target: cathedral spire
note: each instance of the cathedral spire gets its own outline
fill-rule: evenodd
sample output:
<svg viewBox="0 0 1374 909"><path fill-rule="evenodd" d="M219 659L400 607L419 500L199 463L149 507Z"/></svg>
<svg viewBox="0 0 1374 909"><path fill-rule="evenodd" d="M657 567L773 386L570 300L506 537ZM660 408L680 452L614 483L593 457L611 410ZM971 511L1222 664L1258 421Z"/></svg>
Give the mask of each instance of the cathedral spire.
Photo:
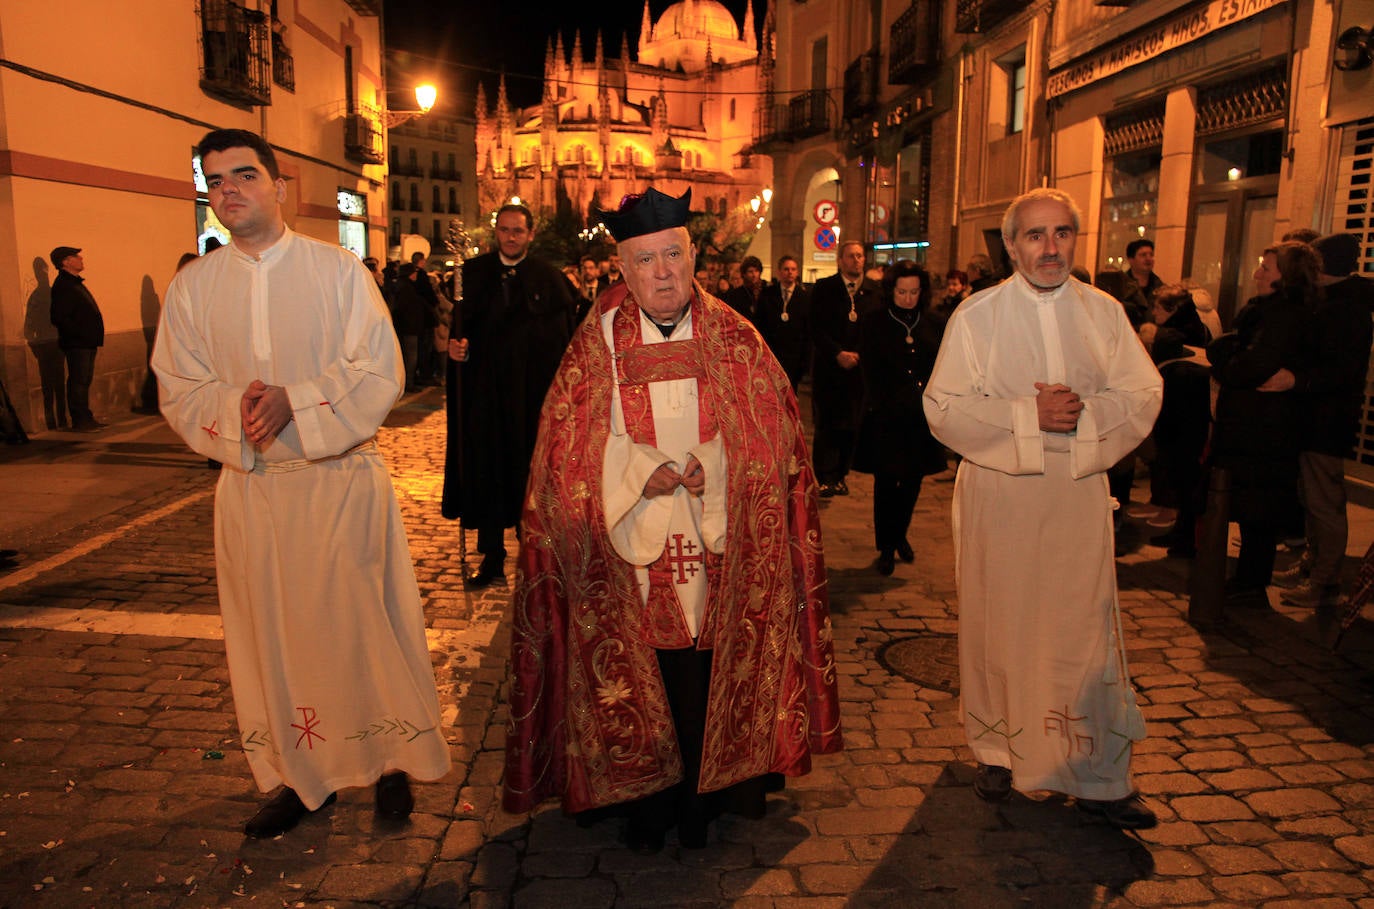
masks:
<svg viewBox="0 0 1374 909"><path fill-rule="evenodd" d="M752 49L757 53L759 48L755 27L753 5L752 0L746 0L746 9L742 36L742 40Z"/></svg>
<svg viewBox="0 0 1374 909"><path fill-rule="evenodd" d="M499 79L496 115L497 119L497 130L500 141L504 144L509 144L510 134L513 118L508 99L504 72L502 72Z"/></svg>
<svg viewBox="0 0 1374 909"><path fill-rule="evenodd" d="M488 109L484 85L479 79L476 91L475 109L476 129L479 136L483 133L486 128L488 113Z"/></svg>
<svg viewBox="0 0 1374 909"><path fill-rule="evenodd" d="M648 0L644 0L644 4L641 23L638 45L638 57L641 62L645 61L647 44L652 40L652 23L650 15Z"/></svg>
<svg viewBox="0 0 1374 909"><path fill-rule="evenodd" d="M572 70L574 82L576 81L578 73L582 70L584 62L581 41L580 28L574 31L574 40L572 52Z"/></svg>
<svg viewBox="0 0 1374 909"><path fill-rule="evenodd" d="M598 81L602 78L604 67L604 53L602 33L599 30L596 34L594 53L594 65L598 75Z"/></svg>
<svg viewBox="0 0 1374 909"><path fill-rule="evenodd" d="M556 32L555 54L557 70L557 78L560 83L566 80L565 72L566 72L567 61L561 28Z"/></svg>

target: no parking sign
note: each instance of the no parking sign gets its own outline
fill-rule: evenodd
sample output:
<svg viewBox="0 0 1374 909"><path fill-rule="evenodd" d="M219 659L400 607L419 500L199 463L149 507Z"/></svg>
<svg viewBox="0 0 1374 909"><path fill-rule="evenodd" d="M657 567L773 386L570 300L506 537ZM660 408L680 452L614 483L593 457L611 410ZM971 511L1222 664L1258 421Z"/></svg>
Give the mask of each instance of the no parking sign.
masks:
<svg viewBox="0 0 1374 909"><path fill-rule="evenodd" d="M815 245L819 250L826 251L834 249L837 243L837 237L835 231L829 227L821 227L815 232L814 241Z"/></svg>

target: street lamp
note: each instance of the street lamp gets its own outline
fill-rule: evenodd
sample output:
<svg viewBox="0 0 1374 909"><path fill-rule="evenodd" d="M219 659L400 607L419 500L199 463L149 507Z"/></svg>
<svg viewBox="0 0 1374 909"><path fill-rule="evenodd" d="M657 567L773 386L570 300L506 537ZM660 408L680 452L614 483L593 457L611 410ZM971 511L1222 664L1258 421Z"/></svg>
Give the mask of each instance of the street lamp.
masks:
<svg viewBox="0 0 1374 909"><path fill-rule="evenodd" d="M387 128L393 128L411 120L429 113L437 101L437 89L433 84L425 83L415 87L416 102L419 109L408 111L387 110Z"/></svg>

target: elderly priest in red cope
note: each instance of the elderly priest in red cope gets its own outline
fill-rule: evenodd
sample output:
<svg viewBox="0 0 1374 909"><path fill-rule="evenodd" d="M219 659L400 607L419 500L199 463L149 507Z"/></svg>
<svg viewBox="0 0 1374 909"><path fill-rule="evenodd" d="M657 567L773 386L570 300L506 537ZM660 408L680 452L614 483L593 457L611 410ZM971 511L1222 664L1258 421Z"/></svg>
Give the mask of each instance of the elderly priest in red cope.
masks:
<svg viewBox="0 0 1374 909"><path fill-rule="evenodd" d="M545 401L526 500L513 626L513 674L504 802L515 813L555 796L584 823L609 813L625 816L627 845L641 853L657 852L675 825L681 847L702 848L710 821L725 811L760 818L766 790L810 771L811 755L841 749L836 675L814 478L789 380L750 322L693 283L695 255L686 225L691 191L675 199L652 188L599 215L619 244L625 280L601 294L594 314L579 325Z"/></svg>

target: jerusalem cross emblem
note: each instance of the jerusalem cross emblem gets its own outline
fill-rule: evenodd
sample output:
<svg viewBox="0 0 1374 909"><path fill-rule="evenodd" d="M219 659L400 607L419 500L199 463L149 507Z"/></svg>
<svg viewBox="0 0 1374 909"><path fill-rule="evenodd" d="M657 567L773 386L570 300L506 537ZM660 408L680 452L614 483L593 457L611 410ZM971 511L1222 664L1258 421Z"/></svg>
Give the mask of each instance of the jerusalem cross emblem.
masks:
<svg viewBox="0 0 1374 909"><path fill-rule="evenodd" d="M689 540L684 540L684 534L677 533L672 535L672 539L667 548L667 561L670 568L675 573L674 584L685 584L703 568L704 557L699 546Z"/></svg>

